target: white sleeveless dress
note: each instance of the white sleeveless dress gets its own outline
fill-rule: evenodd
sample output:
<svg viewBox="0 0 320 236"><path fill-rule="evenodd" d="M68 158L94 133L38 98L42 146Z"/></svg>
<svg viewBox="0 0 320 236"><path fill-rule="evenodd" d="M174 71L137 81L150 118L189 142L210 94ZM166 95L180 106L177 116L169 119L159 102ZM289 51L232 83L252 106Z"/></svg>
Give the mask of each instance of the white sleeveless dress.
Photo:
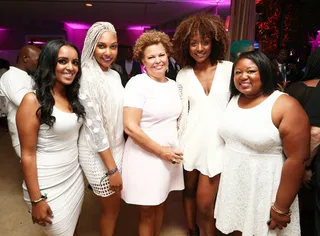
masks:
<svg viewBox="0 0 320 236"><path fill-rule="evenodd" d="M265 236L269 235L286 236L299 236L300 232L298 198L296 197L290 209L292 210L291 222L287 227L282 230L269 230L267 223L270 217L270 208L275 200L280 181L282 168L285 161L285 157L282 153L282 143L278 129L274 126L271 116L272 108L277 98L284 93L275 90L268 98L258 105L249 109L243 109L238 106L239 95L232 98L227 108L223 119L224 121L219 128L219 133L225 141L225 145L223 159L223 166L217 198L215 210L216 225L219 230L226 234L236 231L241 231L243 236Z"/></svg>
<svg viewBox="0 0 320 236"><path fill-rule="evenodd" d="M46 234L54 236L58 235L67 236L73 236L81 210L84 194L84 181L82 171L79 164L78 155L78 149L77 142L79 135L79 130L83 122L82 119L78 120L77 114L64 112L53 106L52 115L57 119L51 128L45 124L41 124L38 134L37 151L36 155L38 180L40 190L42 194L46 193L48 197L46 201L53 212L52 225L47 224L47 226L43 228ZM23 189L24 198L29 208L30 212L32 208L30 198L24 180L22 185Z"/></svg>

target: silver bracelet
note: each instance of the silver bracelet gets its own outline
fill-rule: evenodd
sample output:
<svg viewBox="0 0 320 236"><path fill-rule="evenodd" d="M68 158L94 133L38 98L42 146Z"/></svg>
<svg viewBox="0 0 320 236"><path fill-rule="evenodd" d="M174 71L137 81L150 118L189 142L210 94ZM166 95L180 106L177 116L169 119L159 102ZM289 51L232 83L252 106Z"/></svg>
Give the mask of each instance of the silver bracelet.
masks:
<svg viewBox="0 0 320 236"><path fill-rule="evenodd" d="M109 170L102 176L102 177L100 181L100 184L102 184L103 180L107 178L109 176L114 174L118 171L118 167L113 168L115 169Z"/></svg>

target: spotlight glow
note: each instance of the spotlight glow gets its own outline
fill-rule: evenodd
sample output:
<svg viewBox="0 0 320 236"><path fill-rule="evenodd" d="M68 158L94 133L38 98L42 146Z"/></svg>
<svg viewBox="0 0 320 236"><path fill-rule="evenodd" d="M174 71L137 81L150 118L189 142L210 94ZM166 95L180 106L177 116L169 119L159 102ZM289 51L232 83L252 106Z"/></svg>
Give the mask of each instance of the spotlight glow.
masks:
<svg viewBox="0 0 320 236"><path fill-rule="evenodd" d="M69 22L64 22L65 25L73 29L89 29L90 27L90 25L81 23Z"/></svg>
<svg viewBox="0 0 320 236"><path fill-rule="evenodd" d="M152 27L148 26L144 26L140 25L142 26L137 25L135 26L130 26L126 29L131 30L138 30L142 31L146 29L150 29Z"/></svg>

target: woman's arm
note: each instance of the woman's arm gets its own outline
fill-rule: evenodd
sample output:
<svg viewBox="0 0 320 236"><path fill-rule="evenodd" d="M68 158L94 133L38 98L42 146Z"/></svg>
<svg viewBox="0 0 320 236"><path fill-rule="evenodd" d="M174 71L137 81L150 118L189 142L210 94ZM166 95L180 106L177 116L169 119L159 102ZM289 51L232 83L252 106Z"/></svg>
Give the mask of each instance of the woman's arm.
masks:
<svg viewBox="0 0 320 236"><path fill-rule="evenodd" d="M18 131L21 147L21 156L22 168L25 182L27 187L31 202L37 200L41 198L41 194L38 182L36 159L36 149L38 137L38 133L40 125L40 122L36 114L39 107L39 104L35 94L33 93L26 94L21 103L17 112L16 118ZM51 220L47 217L52 215L51 209L43 200L41 202L34 204L32 210L33 221L39 223L45 221L51 224Z"/></svg>
<svg viewBox="0 0 320 236"><path fill-rule="evenodd" d="M278 190L275 204L283 211L288 211L301 186L301 182L303 177L305 165L309 157L310 135L310 127L307 115L306 114L300 104L294 99L283 94L278 100L275 105L275 110L272 112L279 112L282 118L281 119L278 127L282 141L284 154L287 158L283 166L280 184Z"/></svg>
<svg viewBox="0 0 320 236"><path fill-rule="evenodd" d="M180 162L183 160L181 152L176 152L170 147L163 147L159 144L153 140L146 134L142 130L140 127L140 123L142 115L142 109L138 108L128 107L124 107L124 112L123 116L124 120L124 129L127 134L141 147L147 151L161 158L171 162L173 161Z"/></svg>
<svg viewBox="0 0 320 236"><path fill-rule="evenodd" d="M295 198L301 186L303 176L306 162L309 156L310 132L310 128L308 118L300 104L293 98L283 94L276 102L272 111L272 118L274 123L278 128L282 140L283 150L284 153L287 158L283 166L279 188L278 189L274 206L281 211L288 214L291 205ZM272 214L275 213L271 210Z"/></svg>

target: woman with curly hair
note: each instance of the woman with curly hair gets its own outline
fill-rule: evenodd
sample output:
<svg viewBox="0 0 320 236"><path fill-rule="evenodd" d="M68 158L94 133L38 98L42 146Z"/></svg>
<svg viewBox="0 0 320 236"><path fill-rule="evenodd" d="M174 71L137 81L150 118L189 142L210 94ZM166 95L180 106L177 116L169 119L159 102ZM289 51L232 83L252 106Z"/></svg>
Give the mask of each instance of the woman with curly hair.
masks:
<svg viewBox="0 0 320 236"><path fill-rule="evenodd" d="M180 23L173 38L173 44L175 51L174 56L183 68L177 75L177 81L180 88L183 105L182 113L179 119L179 129L180 147L184 154L184 173L185 189L183 195L185 212L190 236L195 235L199 235L199 229L196 223L196 212L198 210L204 234L208 236L214 235L214 220L213 216L214 202L218 188L220 175L222 167L222 151L224 143L217 131L218 125L222 122L221 116L224 111L229 99L229 85L232 68L232 63L223 60L229 46L229 40L223 22L217 17L207 14L197 14L189 17Z"/></svg>
<svg viewBox="0 0 320 236"><path fill-rule="evenodd" d="M129 137L126 143L123 161L123 184L122 197L125 202L132 204L139 205L139 236L159 236L164 214L164 205L169 193L175 190L180 190L184 189L182 163L182 154L178 149L177 120L181 112L182 107L176 82L165 77L166 70L168 69L168 56L171 52L172 48L169 37L165 33L154 31L143 33L136 42L134 53L134 58L145 66L147 73L138 75L130 79L125 88L124 105L124 128Z"/></svg>
<svg viewBox="0 0 320 236"><path fill-rule="evenodd" d="M27 93L24 97L17 113L17 125L21 148L21 158L24 177L23 186L24 197L32 216L32 221L42 226L47 235L74 235L82 205L84 194L84 181L78 158L78 149L77 142L85 113L85 111L78 98L79 86L79 80L81 75L80 56L78 49L72 44L64 40L52 40L41 51L37 70L34 76L36 85L36 92Z"/></svg>
<svg viewBox="0 0 320 236"><path fill-rule="evenodd" d="M114 26L108 22L96 22L89 29L86 36L82 53L82 64L83 72L80 83L81 85L79 97L86 110L86 118L83 129L81 131L79 141L79 155L80 163L93 191L99 198L102 208L102 213L100 219L100 234L106 236L113 236L117 219L120 209L120 192L122 188L122 181L121 174L124 145L122 107L124 89L121 83L120 75L115 71L111 69L112 64L117 57L118 49L117 35Z"/></svg>

